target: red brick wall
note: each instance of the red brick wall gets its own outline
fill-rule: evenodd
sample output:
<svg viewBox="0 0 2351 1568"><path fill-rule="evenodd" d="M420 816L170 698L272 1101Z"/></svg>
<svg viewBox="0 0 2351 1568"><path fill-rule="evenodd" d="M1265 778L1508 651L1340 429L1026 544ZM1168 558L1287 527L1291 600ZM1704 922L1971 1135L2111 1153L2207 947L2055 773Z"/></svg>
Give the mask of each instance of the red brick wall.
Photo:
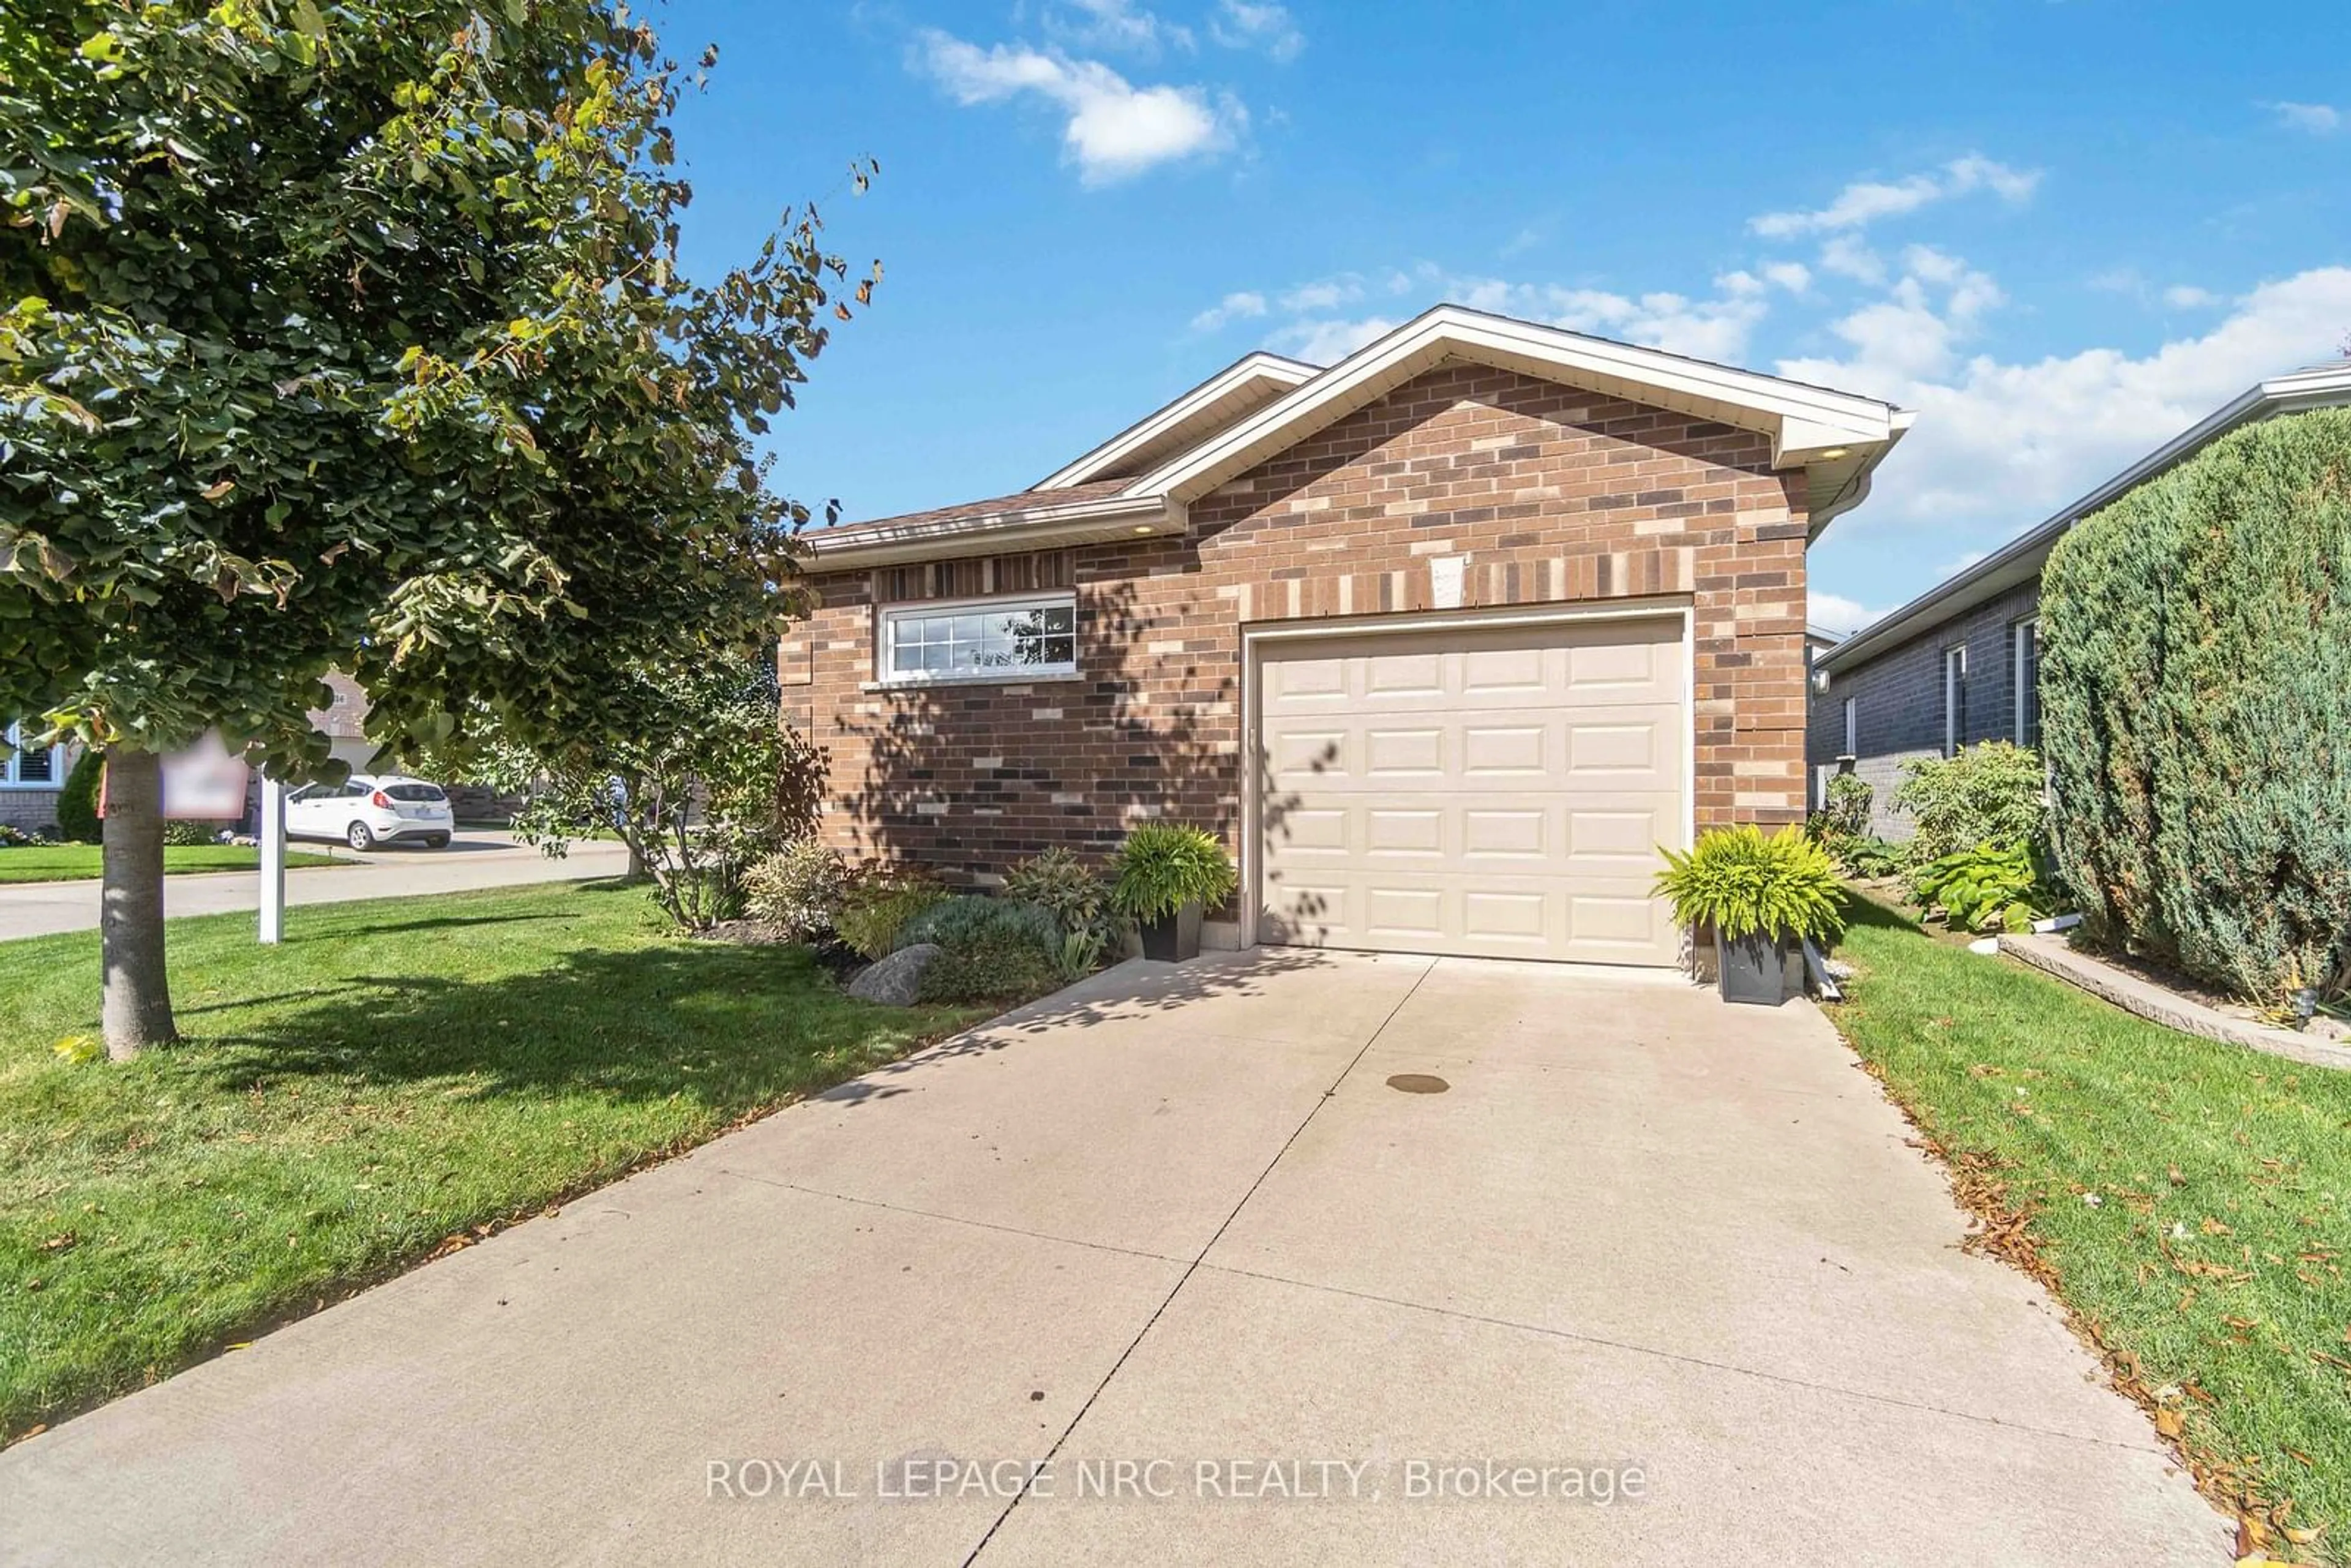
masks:
<svg viewBox="0 0 2351 1568"><path fill-rule="evenodd" d="M872 690L872 577L849 572L814 579L820 608L783 643L786 715L831 754L830 839L848 852L923 862L954 881L985 876L1052 842L1103 852L1143 814L1198 821L1222 831L1238 852L1242 623L1431 610L1431 558L1467 558L1461 608L1626 598L1693 605L1696 637L1696 802L1698 823L1799 821L1803 809L1803 478L1771 473L1764 436L1482 366L1455 364L1432 371L1192 505L1190 536L1074 549L1081 675L1073 680L901 690Z"/></svg>

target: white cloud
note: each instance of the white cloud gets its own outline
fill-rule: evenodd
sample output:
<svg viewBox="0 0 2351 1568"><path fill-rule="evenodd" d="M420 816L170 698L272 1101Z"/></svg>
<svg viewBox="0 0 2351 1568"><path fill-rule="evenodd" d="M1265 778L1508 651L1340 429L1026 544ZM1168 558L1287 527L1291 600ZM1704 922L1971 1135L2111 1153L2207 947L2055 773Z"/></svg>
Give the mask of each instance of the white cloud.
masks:
<svg viewBox="0 0 2351 1568"><path fill-rule="evenodd" d="M1219 0L1217 14L1209 24L1213 40L1228 47L1259 50L1279 64L1294 59L1304 47L1305 37L1284 5L1270 0Z"/></svg>
<svg viewBox="0 0 2351 1568"><path fill-rule="evenodd" d="M1871 285L1881 283L1886 276L1885 264L1880 256L1855 235L1841 235L1833 237L1824 243L1819 259L1823 270Z"/></svg>
<svg viewBox="0 0 2351 1568"><path fill-rule="evenodd" d="M1784 211L1762 214L1750 220L1750 230L1766 237L1785 238L1805 234L1856 231L1879 219L1904 214L1945 199L1986 188L2011 204L2030 197L2040 179L2039 172L2016 170L1979 154L1970 154L1949 162L1939 171L1914 174L1894 183L1862 181L1847 184L1827 206L1813 211Z"/></svg>
<svg viewBox="0 0 2351 1568"><path fill-rule="evenodd" d="M1365 289L1364 282L1357 275L1348 274L1300 286L1281 295L1280 303L1284 310L1300 314L1327 311L1363 298Z"/></svg>
<svg viewBox="0 0 2351 1568"><path fill-rule="evenodd" d="M1333 363L1395 329L1402 322L1391 318L1374 317L1358 320L1299 321L1275 334L1272 341L1284 351L1317 366Z"/></svg>
<svg viewBox="0 0 2351 1568"><path fill-rule="evenodd" d="M1104 184L1128 178L1165 162L1217 153L1232 147L1247 126L1247 111L1229 97L1212 103L1198 87L1136 87L1105 65L1019 46L978 47L935 29L923 32L916 63L964 106L999 102L1032 94L1055 105L1068 116L1063 133L1065 152L1087 184Z"/></svg>
<svg viewBox="0 0 2351 1568"><path fill-rule="evenodd" d="M1749 274L1735 272L1718 279L1715 295L1702 299L1663 290L1631 296L1604 289L1522 283L1468 276L1444 278L1440 296L1470 307L1649 346L1697 358L1732 362L1743 355L1753 329L1768 312L1761 284Z"/></svg>
<svg viewBox="0 0 2351 1568"><path fill-rule="evenodd" d="M1807 621L1809 624L1832 632L1849 634L1886 614L1886 610L1866 608L1858 601L1812 586L1808 591Z"/></svg>
<svg viewBox="0 0 2351 1568"><path fill-rule="evenodd" d="M1195 332L1213 332L1237 319L1260 318L1267 314L1268 303L1264 294L1253 291L1236 291L1224 296L1218 304L1196 315L1189 325Z"/></svg>
<svg viewBox="0 0 2351 1568"><path fill-rule="evenodd" d="M2351 319L2351 267L2330 266L2270 283L2231 303L2228 315L2207 331L2165 343L2141 357L2103 347L2011 364L1983 354L1961 361L1949 350L1963 328L1919 298L1923 319L1848 318L1835 328L1855 350L1844 359L1803 359L1781 361L1782 374L1885 397L1918 411L1917 423L1880 470L1868 504L1839 528L1966 528L1978 538L1943 537L1950 546L2005 539L2082 494L2267 374L2328 356Z"/></svg>
<svg viewBox="0 0 2351 1568"><path fill-rule="evenodd" d="M1075 14L1049 10L1042 18L1046 32L1077 47L1116 50L1155 57L1165 45L1188 51L1196 47L1191 30L1165 21L1151 11L1137 8L1128 0L1069 0Z"/></svg>
<svg viewBox="0 0 2351 1568"><path fill-rule="evenodd" d="M2164 290L2163 298L2167 305L2184 309L2207 308L2220 303L2220 297L2209 289L2190 285L2175 285Z"/></svg>
<svg viewBox="0 0 2351 1568"><path fill-rule="evenodd" d="M1541 228L1531 225L1521 229L1498 250L1499 259L1510 260L1542 244L1546 236Z"/></svg>
<svg viewBox="0 0 2351 1568"><path fill-rule="evenodd" d="M1792 293L1803 293L1809 288L1812 279L1811 270L1800 262L1783 261L1764 264L1761 269L1763 277L1769 282Z"/></svg>
<svg viewBox="0 0 2351 1568"><path fill-rule="evenodd" d="M2274 102L2269 106L2280 123L2285 127L2318 135L2329 135L2351 126L2351 114L2332 105L2293 102Z"/></svg>

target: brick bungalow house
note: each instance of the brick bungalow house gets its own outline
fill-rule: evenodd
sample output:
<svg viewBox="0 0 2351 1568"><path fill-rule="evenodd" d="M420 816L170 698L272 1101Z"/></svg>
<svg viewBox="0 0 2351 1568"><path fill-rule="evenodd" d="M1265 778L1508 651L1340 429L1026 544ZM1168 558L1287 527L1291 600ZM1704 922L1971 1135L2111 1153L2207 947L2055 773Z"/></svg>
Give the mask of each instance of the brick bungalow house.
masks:
<svg viewBox="0 0 2351 1568"><path fill-rule="evenodd" d="M1654 965L1677 963L1682 940L1648 893L1658 849L1720 822L1794 822L1805 810L1805 546L1855 503L1909 416L1882 402L1445 305L1327 368L1253 353L1019 494L817 532L804 540L814 612L778 649L785 716L829 755L827 835L842 851L920 863L948 881L981 886L1048 844L1107 854L1140 819L1194 821L1222 835L1242 869L1241 889L1216 940Z"/></svg>
<svg viewBox="0 0 2351 1568"><path fill-rule="evenodd" d="M1834 773L1852 770L1873 787L1872 832L1890 840L1907 840L1915 830L1909 818L1890 807L1906 762L1996 739L2037 747L2040 738L2038 606L2042 569L2054 545L2078 521L2194 455L2212 442L2244 424L2321 407L2351 404L2351 362L2306 368L2262 382L2043 522L1814 658L1814 700L1808 750L1816 800Z"/></svg>

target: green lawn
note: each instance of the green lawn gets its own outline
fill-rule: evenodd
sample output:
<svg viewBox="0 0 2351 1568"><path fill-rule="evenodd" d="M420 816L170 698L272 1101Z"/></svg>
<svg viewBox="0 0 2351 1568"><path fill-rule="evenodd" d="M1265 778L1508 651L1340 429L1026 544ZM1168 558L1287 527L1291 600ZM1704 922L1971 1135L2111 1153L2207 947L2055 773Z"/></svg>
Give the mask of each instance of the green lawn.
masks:
<svg viewBox="0 0 2351 1568"><path fill-rule="evenodd" d="M800 950L683 941L657 930L644 893L607 884L555 884L452 896L306 907L284 946L258 946L248 914L172 922L170 953L183 1043L123 1065L68 1062L52 1049L60 1036L94 1030L99 973L94 933L0 943L0 1440L122 1391L430 1255L453 1235L523 1215L900 1055L993 1009L874 1008L843 998Z"/></svg>
<svg viewBox="0 0 2351 1568"><path fill-rule="evenodd" d="M40 882L97 879L100 874L100 846L93 844L42 844L0 850L0 884ZM258 869L258 850L227 845L176 845L164 848L166 873L249 871ZM286 858L288 867L336 863L331 854L289 850Z"/></svg>
<svg viewBox="0 0 2351 1568"><path fill-rule="evenodd" d="M2215 1494L2259 1511L2292 1503L2282 1522L2297 1534L2324 1526L2314 1542L2273 1536L2268 1552L2351 1563L2351 1073L2310 1067L2181 1034L2142 1020L2007 958L1980 956L1924 934L1896 911L1856 898L1855 925L1838 949L1860 972L1834 1019L1896 1097L1954 1162L1962 1192L2027 1212L2025 1230L2065 1301L2117 1358L2122 1375L2156 1393Z"/></svg>

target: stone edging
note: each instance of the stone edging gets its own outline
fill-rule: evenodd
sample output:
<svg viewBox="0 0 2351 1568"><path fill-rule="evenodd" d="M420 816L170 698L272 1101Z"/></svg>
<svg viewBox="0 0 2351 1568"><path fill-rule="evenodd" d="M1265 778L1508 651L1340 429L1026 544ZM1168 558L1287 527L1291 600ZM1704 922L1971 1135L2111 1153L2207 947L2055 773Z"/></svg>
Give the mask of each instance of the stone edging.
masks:
<svg viewBox="0 0 2351 1568"><path fill-rule="evenodd" d="M2313 1065L2351 1071L2351 1048L2233 1018L2073 949L2060 937L2032 935L2002 935L1999 939L2001 950L2140 1017L2186 1033Z"/></svg>

